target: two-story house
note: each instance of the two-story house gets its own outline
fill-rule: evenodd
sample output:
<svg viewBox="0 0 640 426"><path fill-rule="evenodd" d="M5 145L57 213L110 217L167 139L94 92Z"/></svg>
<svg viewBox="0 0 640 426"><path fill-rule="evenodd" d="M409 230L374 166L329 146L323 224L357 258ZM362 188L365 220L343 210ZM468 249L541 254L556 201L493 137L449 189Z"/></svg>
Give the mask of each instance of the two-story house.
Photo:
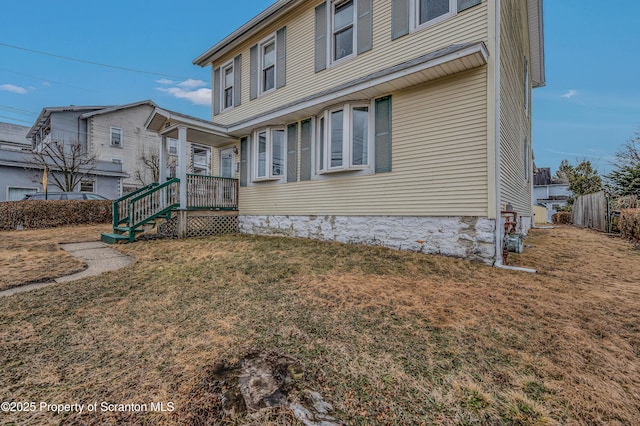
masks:
<svg viewBox="0 0 640 426"><path fill-rule="evenodd" d="M0 123L0 201L15 201L20 200L26 195L44 190L42 183L44 169L43 165L34 160L32 145L27 138L29 127L6 123ZM91 169L81 167L80 172L86 175L79 185L79 189L89 192L97 192L109 198L117 198L119 194L120 180L127 175L122 172L121 165L103 161L97 161ZM51 161L48 166L48 174L50 178L47 187L48 191L60 191L55 185L55 179L51 179L51 173L56 173L55 162ZM90 186L85 182L91 182Z"/></svg>
<svg viewBox="0 0 640 426"><path fill-rule="evenodd" d="M161 140L156 132L148 131L145 127L146 121L157 106L153 101L147 100L134 103L112 106L82 106L48 107L43 109L35 123L29 131L27 136L32 142L34 149L53 140L67 143L80 144L87 155L95 157L98 162L109 162L123 165L122 169L126 174L115 191L109 191L105 196L116 198L124 194L132 192L158 179L157 167L150 165L159 161L158 148ZM188 171L195 174L211 174L213 170L211 162L211 147L194 144L189 144ZM168 166L174 170L177 162L177 141L169 139ZM99 192L100 178L93 178L82 182L82 189Z"/></svg>
<svg viewBox="0 0 640 426"><path fill-rule="evenodd" d="M388 246L396 248L470 258L488 263L501 262L503 212L508 209L516 212L519 231L526 233L532 222L531 88L544 85L542 0L280 0L193 60L199 67L211 66L213 86L213 122L208 127L216 154L238 150L237 169L240 182L239 229L246 233L285 235ZM188 135L206 132L205 126L157 111L148 122L150 129L168 135L181 132L180 145Z"/></svg>

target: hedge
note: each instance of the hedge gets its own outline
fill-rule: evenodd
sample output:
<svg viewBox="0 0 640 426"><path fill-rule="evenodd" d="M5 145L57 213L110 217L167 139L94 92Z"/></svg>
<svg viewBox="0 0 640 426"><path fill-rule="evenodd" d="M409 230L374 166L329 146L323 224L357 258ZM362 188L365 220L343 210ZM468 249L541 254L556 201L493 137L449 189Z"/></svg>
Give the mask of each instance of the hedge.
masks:
<svg viewBox="0 0 640 426"><path fill-rule="evenodd" d="M112 202L107 200L90 200L85 201L77 200L26 200L0 203L0 230L32 229L43 228L48 228L71 225L107 223L111 222L112 216Z"/></svg>
<svg viewBox="0 0 640 426"><path fill-rule="evenodd" d="M622 209L620 217L619 226L622 237L636 242L640 242L640 209Z"/></svg>
<svg viewBox="0 0 640 426"><path fill-rule="evenodd" d="M571 224L572 222L572 213L570 212L558 212L553 215L552 216L552 222L555 224Z"/></svg>

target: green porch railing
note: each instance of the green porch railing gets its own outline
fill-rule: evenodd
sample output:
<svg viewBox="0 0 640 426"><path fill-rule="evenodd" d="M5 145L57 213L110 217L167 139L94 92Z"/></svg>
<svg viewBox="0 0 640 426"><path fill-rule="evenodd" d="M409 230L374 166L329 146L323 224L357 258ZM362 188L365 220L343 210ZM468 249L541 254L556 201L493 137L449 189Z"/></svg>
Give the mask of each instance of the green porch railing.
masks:
<svg viewBox="0 0 640 426"><path fill-rule="evenodd" d="M132 198L128 201L129 207L128 228L131 231L180 206L179 193L179 179L174 178L143 193Z"/></svg>
<svg viewBox="0 0 640 426"><path fill-rule="evenodd" d="M113 228L117 227L121 224L129 221L129 205L128 200L159 185L159 183L155 182L139 189L122 197L118 199L113 201L112 206L112 214Z"/></svg>

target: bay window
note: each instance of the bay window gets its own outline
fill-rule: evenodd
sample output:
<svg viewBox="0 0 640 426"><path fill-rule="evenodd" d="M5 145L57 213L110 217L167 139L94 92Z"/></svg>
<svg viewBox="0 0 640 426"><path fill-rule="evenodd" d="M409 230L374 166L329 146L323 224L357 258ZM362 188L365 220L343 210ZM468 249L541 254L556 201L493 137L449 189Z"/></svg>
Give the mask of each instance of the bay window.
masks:
<svg viewBox="0 0 640 426"><path fill-rule="evenodd" d="M255 160L254 165L254 180L279 180L285 177L285 130L276 128L268 128L254 133L254 156Z"/></svg>
<svg viewBox="0 0 640 426"><path fill-rule="evenodd" d="M368 169L370 164L370 143L371 139L370 113L371 109L369 104L347 104L337 108L326 111L317 118L317 141L316 158L317 170L319 174L337 171L358 170Z"/></svg>

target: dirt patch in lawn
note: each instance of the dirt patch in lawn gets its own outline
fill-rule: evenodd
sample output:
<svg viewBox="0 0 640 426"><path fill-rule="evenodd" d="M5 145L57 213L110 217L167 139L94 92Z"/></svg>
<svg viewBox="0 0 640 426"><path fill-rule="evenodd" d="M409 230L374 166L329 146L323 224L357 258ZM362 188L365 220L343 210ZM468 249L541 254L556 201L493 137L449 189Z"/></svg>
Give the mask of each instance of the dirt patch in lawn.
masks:
<svg viewBox="0 0 640 426"><path fill-rule="evenodd" d="M172 402L174 412L9 413L2 420L34 424L300 424L292 404L313 405L306 392L316 392L334 409L329 415L346 424L442 425L473 424L508 425L581 424L636 424L640 407L640 292L637 279L640 254L625 242L590 231L562 227L551 230L534 230L525 243L532 247L515 259L519 265L539 269L538 275L500 270L460 260L384 249L295 239L238 236L136 243L118 248L138 258L132 268L0 301L0 394L13 401L145 403ZM243 363L254 354L267 354L274 379L289 405L254 406L255 410L225 406L224 400L240 402L237 394ZM287 368L278 368L280 356L303 374L285 387Z"/></svg>
<svg viewBox="0 0 640 426"><path fill-rule="evenodd" d="M49 281L53 279L83 270L87 266L82 262L59 248L59 243L95 241L99 240L101 232L106 232L110 229L108 225L87 225L83 226L65 227L46 229L0 232L0 268L3 272L0 276L0 291L28 283Z"/></svg>

